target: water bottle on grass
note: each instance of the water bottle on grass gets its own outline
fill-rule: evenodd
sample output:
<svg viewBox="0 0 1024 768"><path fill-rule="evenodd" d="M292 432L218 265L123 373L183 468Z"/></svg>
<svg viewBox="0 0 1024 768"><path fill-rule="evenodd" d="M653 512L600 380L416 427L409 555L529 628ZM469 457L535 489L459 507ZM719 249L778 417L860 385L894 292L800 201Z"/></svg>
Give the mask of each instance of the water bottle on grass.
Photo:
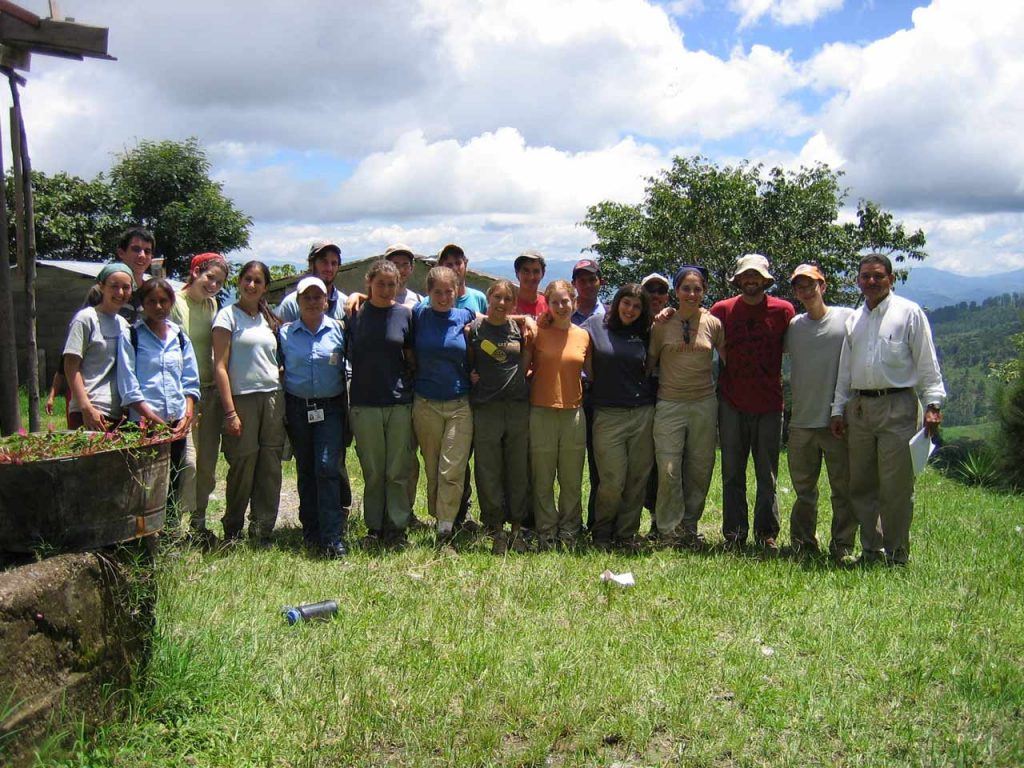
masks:
<svg viewBox="0 0 1024 768"><path fill-rule="evenodd" d="M287 607L282 610L282 614L290 626L300 621L321 620L328 620L338 613L338 604L334 599L320 602L292 607Z"/></svg>

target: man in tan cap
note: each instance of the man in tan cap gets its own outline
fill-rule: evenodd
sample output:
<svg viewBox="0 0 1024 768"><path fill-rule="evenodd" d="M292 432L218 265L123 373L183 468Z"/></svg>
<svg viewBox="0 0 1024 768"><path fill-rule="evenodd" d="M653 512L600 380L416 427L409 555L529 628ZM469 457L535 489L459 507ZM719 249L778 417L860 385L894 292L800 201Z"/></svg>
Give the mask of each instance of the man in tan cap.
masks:
<svg viewBox="0 0 1024 768"><path fill-rule="evenodd" d="M832 399L839 367L840 354L854 309L828 306L823 299L828 285L823 274L816 264L800 264L793 272L790 279L794 294L807 311L791 320L785 339L785 350L790 356L790 377L792 404L787 451L788 464L796 498L790 515L790 537L792 549L799 554L819 552L819 544L816 532L818 508L818 483L823 459L827 470L831 492L832 515L830 549L832 556L841 563L853 553L857 524L850 502L848 453L846 441L833 435L829 429Z"/></svg>
<svg viewBox="0 0 1024 768"><path fill-rule="evenodd" d="M407 287L408 280L412 276L415 263L415 257L410 247L402 243L397 243L390 246L385 250L384 258L394 264L399 272L399 289L395 299L398 304L412 308L421 302L423 297Z"/></svg>
<svg viewBox="0 0 1024 768"><path fill-rule="evenodd" d="M745 545L749 528L746 488L746 469L749 456L753 456L757 487L754 508L754 538L769 555L778 553L779 513L776 493L783 407L781 371L783 340L794 310L789 302L765 294L774 281L767 258L759 254L748 254L738 258L731 281L740 291L739 295L717 302L710 310L724 325L727 363L720 374L719 432L722 459L721 468L723 487L723 532L727 547L738 549Z"/></svg>

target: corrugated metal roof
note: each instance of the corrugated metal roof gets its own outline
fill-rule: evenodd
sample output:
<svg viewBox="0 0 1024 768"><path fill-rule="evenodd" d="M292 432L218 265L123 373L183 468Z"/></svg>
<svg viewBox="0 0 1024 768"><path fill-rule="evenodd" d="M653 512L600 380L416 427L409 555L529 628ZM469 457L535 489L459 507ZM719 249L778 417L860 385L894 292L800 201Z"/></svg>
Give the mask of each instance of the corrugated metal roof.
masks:
<svg viewBox="0 0 1024 768"><path fill-rule="evenodd" d="M95 280L101 269L105 266L107 262L94 262L67 260L59 260L37 259L36 263L38 267L56 268L71 272ZM178 290L184 286L182 282L168 277L169 282Z"/></svg>

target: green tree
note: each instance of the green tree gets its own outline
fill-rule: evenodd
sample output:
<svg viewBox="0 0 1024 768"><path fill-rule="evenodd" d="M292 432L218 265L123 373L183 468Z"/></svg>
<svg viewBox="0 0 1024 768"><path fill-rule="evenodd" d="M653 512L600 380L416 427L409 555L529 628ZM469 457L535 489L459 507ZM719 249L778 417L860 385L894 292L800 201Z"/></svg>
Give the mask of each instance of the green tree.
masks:
<svg viewBox="0 0 1024 768"><path fill-rule="evenodd" d="M223 194L222 185L209 178L210 164L197 139L193 137L183 141L142 141L135 147L119 154L110 174L111 186L134 220L153 231L157 240L157 253L165 259L165 267L170 274L182 275L187 270L189 255L201 251L229 252L248 245L252 219L240 211Z"/></svg>
<svg viewBox="0 0 1024 768"><path fill-rule="evenodd" d="M31 176L34 202L37 257L45 259L69 259L89 261L101 261L110 258L118 233L131 223L129 215L102 174L90 181L62 172L49 176L43 172L33 171ZM14 216L9 218L10 257L12 262L16 259ZM14 200L13 172L6 176L6 192L9 203Z"/></svg>
<svg viewBox="0 0 1024 768"><path fill-rule="evenodd" d="M870 249L887 254L899 265L909 259L924 259L925 234L919 230L910 234L890 214L868 200L859 202L856 222L839 223L839 213L848 192L839 185L842 173L822 164L793 171L745 163L721 167L700 156L674 158L671 167L648 180L644 201L634 206L607 200L589 208L583 223L598 236L590 249L598 255L608 287L638 280L653 270L670 274L682 263L698 264L709 269L709 298L715 301L735 293L727 281L738 255L757 251L769 257L778 280L778 294L790 296L787 276L799 262L818 261L829 280L829 300L848 304L856 300L855 276L860 255Z"/></svg>

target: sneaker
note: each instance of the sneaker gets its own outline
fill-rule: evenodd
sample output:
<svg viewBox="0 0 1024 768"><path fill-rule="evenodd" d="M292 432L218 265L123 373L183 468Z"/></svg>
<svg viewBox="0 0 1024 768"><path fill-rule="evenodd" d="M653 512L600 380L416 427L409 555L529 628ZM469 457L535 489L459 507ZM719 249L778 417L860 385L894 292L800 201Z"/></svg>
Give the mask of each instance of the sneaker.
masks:
<svg viewBox="0 0 1024 768"><path fill-rule="evenodd" d="M333 544L326 545L321 548L321 555L324 559L331 560L343 559L347 557L349 553L345 540L340 540Z"/></svg>
<svg viewBox="0 0 1024 768"><path fill-rule="evenodd" d="M723 547L726 552L736 553L738 554L743 552L746 547L746 540L727 536L723 544Z"/></svg>
<svg viewBox="0 0 1024 768"><path fill-rule="evenodd" d="M855 568L860 562L860 558L849 551L838 556L836 560L837 565L842 568Z"/></svg>
<svg viewBox="0 0 1024 768"><path fill-rule="evenodd" d="M820 546L818 542L813 540L793 540L791 543L791 551L795 557L811 557L820 555Z"/></svg>

